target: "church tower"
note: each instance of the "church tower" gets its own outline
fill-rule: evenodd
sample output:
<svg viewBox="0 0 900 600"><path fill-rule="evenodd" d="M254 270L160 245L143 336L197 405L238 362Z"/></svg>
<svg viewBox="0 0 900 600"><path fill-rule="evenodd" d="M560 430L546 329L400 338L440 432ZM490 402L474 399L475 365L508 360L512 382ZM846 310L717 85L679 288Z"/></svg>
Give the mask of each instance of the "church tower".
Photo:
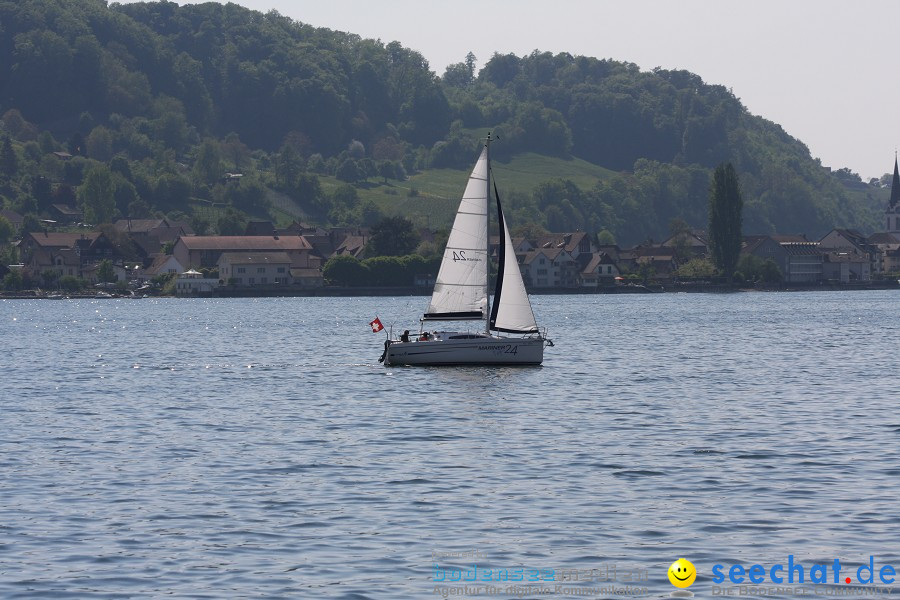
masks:
<svg viewBox="0 0 900 600"><path fill-rule="evenodd" d="M895 163L891 188L890 200L887 208L885 212L885 231L891 233L900 234L900 171L898 171L898 164L896 154L895 155Z"/></svg>

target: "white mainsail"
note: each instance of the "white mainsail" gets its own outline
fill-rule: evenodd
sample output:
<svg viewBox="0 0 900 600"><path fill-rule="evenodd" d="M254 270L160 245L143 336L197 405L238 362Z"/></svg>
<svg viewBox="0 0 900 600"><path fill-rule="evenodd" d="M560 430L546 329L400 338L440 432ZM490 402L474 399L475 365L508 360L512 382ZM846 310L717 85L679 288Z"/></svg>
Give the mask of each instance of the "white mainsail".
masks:
<svg viewBox="0 0 900 600"><path fill-rule="evenodd" d="M488 238L489 172L488 149L485 146L470 176L453 225L438 274L431 301L424 316L425 320L444 320L485 319L488 299L487 287L488 271Z"/></svg>

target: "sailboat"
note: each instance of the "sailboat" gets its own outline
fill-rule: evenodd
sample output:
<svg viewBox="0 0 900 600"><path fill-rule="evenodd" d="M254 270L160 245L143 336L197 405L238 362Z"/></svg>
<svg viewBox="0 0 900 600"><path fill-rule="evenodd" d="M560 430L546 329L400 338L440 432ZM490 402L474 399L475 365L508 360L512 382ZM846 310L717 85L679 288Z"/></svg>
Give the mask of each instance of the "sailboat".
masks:
<svg viewBox="0 0 900 600"><path fill-rule="evenodd" d="M489 219L491 183L490 146L492 139L489 135L470 175L450 233L429 305L420 322L420 333L411 338L408 330L395 339L388 338L380 361L387 365L537 365L542 364L544 345L552 346L552 342L538 326L525 288L495 184L494 189L500 237L496 283L493 292L493 303L489 296ZM423 331L425 322L484 321L484 327L471 331Z"/></svg>

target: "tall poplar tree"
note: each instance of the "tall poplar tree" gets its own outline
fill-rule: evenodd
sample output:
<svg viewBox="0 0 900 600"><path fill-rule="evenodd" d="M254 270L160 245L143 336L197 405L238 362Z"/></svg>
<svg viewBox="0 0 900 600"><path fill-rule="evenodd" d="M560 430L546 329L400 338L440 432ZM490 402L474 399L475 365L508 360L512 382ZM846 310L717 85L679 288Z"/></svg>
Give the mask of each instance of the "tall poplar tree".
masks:
<svg viewBox="0 0 900 600"><path fill-rule="evenodd" d="M18 161L9 136L4 136L2 143L0 146L0 170L2 174L11 179L16 175L18 168Z"/></svg>
<svg viewBox="0 0 900 600"><path fill-rule="evenodd" d="M737 173L731 163L723 163L716 168L710 190L709 205L709 250L714 263L718 269L726 275L728 283L732 282L735 269L739 259L742 243L742 217L743 203Z"/></svg>
<svg viewBox="0 0 900 600"><path fill-rule="evenodd" d="M220 151L215 141L207 138L202 145L197 156L194 166L194 173L196 181L200 184L206 184L211 185L220 180L224 173L224 169L222 168Z"/></svg>
<svg viewBox="0 0 900 600"><path fill-rule="evenodd" d="M115 214L116 207L114 194L115 188L109 169L104 165L98 163L88 167L83 182L78 189L77 195L79 203L82 209L85 222L95 224L111 222Z"/></svg>

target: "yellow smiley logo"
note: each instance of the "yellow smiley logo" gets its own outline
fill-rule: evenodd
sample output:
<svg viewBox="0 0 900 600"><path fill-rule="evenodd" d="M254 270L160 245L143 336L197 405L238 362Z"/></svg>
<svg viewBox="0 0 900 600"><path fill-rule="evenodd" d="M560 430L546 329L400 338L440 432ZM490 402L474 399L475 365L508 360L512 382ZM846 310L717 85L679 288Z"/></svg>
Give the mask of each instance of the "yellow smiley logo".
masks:
<svg viewBox="0 0 900 600"><path fill-rule="evenodd" d="M673 586L680 588L686 588L693 584L696 578L697 572L693 564L684 558L680 558L672 564L667 571L668 577Z"/></svg>

